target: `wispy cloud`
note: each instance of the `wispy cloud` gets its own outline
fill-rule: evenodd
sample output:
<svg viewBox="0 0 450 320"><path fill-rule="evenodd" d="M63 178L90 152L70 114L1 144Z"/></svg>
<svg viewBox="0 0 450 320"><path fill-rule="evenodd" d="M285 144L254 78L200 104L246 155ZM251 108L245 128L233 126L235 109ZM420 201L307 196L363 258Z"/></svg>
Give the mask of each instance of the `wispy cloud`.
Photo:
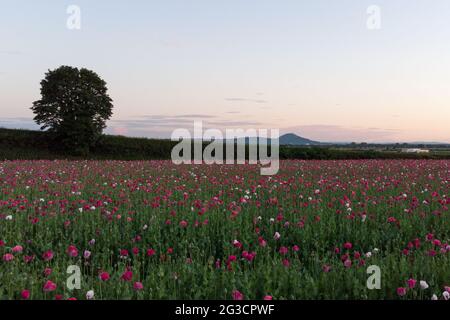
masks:
<svg viewBox="0 0 450 320"><path fill-rule="evenodd" d="M0 54L9 55L20 55L24 52L17 50L0 50Z"/></svg>
<svg viewBox="0 0 450 320"><path fill-rule="evenodd" d="M239 98L225 98L225 101L232 102L239 102L256 103L261 104L268 103L268 101L267 100L259 99L240 98Z"/></svg>
<svg viewBox="0 0 450 320"><path fill-rule="evenodd" d="M143 119L154 119L163 120L182 119L210 119L218 117L216 115L204 114L182 114L180 115L148 115L138 116L138 118Z"/></svg>
<svg viewBox="0 0 450 320"><path fill-rule="evenodd" d="M223 130L230 128L257 128L268 127L265 123L249 119L246 117L234 117L230 118L220 116L204 114L185 114L183 115L148 115L136 117L132 119L116 119L108 121L108 125L107 132L114 134L126 135L144 137L149 137L170 138L172 131L178 128L184 128L191 131L193 130L194 121L201 121L205 130L212 128Z"/></svg>

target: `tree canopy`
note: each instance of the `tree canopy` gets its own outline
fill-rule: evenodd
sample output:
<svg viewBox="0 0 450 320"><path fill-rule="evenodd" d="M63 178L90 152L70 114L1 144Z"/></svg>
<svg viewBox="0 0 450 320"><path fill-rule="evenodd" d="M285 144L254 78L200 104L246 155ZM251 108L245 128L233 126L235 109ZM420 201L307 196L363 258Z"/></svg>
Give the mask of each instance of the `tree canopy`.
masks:
<svg viewBox="0 0 450 320"><path fill-rule="evenodd" d="M57 69L48 71L41 83L41 99L34 102L31 108L35 115L34 120L41 126L41 130L46 130L54 133L58 143L64 148L75 153L87 153L106 127L106 122L112 115L113 103L107 92L106 82L99 77L95 72L84 68L80 69L68 66L62 66Z"/></svg>

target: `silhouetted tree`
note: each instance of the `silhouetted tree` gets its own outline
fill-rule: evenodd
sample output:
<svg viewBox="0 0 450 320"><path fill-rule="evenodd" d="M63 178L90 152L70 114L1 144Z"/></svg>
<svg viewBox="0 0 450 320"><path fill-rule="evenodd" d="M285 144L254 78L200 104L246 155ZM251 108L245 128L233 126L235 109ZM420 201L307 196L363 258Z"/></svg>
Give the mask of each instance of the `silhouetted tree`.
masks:
<svg viewBox="0 0 450 320"><path fill-rule="evenodd" d="M31 108L35 115L34 119L41 127L41 131L46 129L54 134L58 143L68 152L79 154L87 154L90 148L97 140L106 126L106 121L111 117L113 105L112 100L107 93L106 83L94 72L84 68L80 69L68 66L62 66L55 70L49 70L41 82L41 99L34 102Z"/></svg>

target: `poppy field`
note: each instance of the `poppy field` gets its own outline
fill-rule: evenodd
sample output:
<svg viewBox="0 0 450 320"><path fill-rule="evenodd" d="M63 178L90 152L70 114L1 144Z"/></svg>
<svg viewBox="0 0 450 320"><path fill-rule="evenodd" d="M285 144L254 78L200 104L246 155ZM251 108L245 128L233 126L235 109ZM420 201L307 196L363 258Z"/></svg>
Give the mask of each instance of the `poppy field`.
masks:
<svg viewBox="0 0 450 320"><path fill-rule="evenodd" d="M167 161L0 161L0 299L236 299L403 299L448 300L450 295L450 160L365 160L313 161L280 161L280 172L273 176L261 176L257 165L175 165ZM379 284L375 289L367 286L372 275L370 265L380 269Z"/></svg>

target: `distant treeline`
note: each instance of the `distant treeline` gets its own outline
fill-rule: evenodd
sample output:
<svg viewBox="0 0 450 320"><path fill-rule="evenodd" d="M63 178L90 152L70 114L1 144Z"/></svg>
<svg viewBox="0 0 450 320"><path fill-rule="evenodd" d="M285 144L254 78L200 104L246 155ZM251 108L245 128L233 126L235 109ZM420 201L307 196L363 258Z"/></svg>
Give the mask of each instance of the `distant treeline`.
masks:
<svg viewBox="0 0 450 320"><path fill-rule="evenodd" d="M62 150L50 133L38 131L5 129L0 129L0 160L57 159L81 159L81 157L72 155L66 151ZM179 142L164 140L103 135L87 157L82 157L89 159L131 160L170 159L173 147ZM280 159L386 159L450 159L450 152L432 152L428 154L416 154L404 153L394 150L368 150L348 145L344 148L335 146L307 146L303 147L285 146L280 146L279 155ZM245 146L247 156L249 146Z"/></svg>

